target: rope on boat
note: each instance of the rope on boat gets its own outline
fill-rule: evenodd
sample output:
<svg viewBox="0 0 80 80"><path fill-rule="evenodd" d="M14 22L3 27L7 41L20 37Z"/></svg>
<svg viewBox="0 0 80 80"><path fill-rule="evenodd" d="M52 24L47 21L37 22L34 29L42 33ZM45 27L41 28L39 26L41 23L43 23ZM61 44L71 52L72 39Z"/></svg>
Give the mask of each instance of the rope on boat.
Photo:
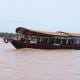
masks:
<svg viewBox="0 0 80 80"><path fill-rule="evenodd" d="M3 39L5 43L8 43L8 38L4 37L6 38Z"/></svg>

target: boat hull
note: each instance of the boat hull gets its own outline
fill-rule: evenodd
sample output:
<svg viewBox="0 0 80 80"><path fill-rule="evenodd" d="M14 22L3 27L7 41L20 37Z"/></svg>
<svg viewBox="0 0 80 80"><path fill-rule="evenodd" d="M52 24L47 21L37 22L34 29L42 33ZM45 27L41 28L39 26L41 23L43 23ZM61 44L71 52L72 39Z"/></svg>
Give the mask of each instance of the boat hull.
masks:
<svg viewBox="0 0 80 80"><path fill-rule="evenodd" d="M68 45L55 45L43 44L30 43L20 41L12 39L10 39L9 42L11 42L12 45L17 49L24 48L28 48L41 49L80 49L80 45L79 45L75 46L77 45L72 46Z"/></svg>

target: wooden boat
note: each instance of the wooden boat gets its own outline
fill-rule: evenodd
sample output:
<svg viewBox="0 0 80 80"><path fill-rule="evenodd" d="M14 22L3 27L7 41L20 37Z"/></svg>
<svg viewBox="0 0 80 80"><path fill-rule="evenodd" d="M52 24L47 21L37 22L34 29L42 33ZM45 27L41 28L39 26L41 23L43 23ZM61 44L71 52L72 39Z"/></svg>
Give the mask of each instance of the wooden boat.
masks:
<svg viewBox="0 0 80 80"><path fill-rule="evenodd" d="M7 44L8 40L14 47L18 49L23 48L28 48L43 49L80 49L80 34L78 33L68 33L59 31L55 32L46 32L36 31L28 29L21 27L19 27L16 29L17 37L16 39L10 38L4 38L4 40Z"/></svg>

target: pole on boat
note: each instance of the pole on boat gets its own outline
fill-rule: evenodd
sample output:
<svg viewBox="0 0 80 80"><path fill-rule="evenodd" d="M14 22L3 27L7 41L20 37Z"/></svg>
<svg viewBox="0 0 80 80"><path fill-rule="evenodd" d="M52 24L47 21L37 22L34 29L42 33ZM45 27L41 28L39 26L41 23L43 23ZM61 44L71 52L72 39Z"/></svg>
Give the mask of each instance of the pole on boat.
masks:
<svg viewBox="0 0 80 80"><path fill-rule="evenodd" d="M16 33L17 37L17 41L18 39L18 33Z"/></svg>

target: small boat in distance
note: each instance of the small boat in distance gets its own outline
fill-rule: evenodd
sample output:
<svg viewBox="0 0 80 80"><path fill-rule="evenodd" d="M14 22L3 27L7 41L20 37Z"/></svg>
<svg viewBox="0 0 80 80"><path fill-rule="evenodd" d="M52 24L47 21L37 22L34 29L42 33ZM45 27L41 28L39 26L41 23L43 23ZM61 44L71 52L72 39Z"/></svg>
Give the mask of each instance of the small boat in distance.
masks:
<svg viewBox="0 0 80 80"><path fill-rule="evenodd" d="M32 30L21 27L19 27L16 29L17 37L15 39L11 38L4 38L4 40L7 44L8 40L14 47L18 49L23 48L28 48L43 49L80 49L80 33L70 33L58 31L56 32L44 32Z"/></svg>

